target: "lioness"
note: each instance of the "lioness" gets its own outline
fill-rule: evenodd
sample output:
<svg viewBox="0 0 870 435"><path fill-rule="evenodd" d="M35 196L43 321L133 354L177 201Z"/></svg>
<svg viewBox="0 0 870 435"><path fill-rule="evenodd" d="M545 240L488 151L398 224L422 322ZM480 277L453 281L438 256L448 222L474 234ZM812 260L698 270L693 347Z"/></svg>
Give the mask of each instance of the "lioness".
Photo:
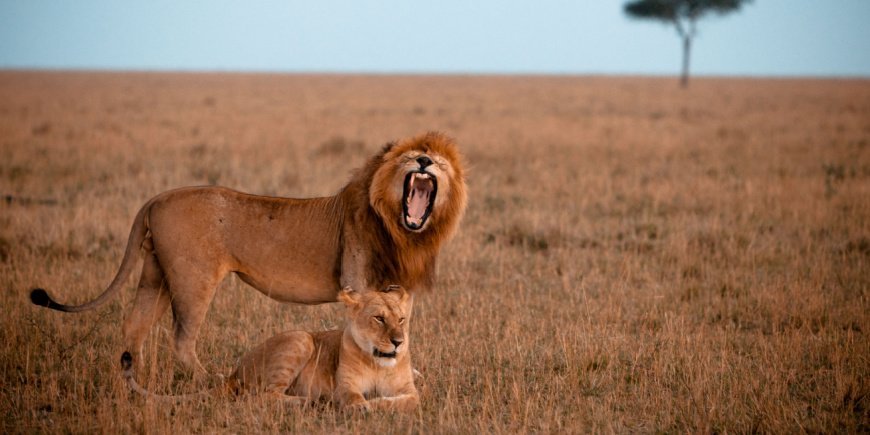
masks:
<svg viewBox="0 0 870 435"><path fill-rule="evenodd" d="M301 404L319 400L328 400L340 406L369 410L373 409L414 410L420 401L414 382L409 353L408 326L411 313L411 297L401 286L391 285L380 291L358 292L348 287L341 291L338 297L347 306L347 320L344 329L319 332L292 331L279 334L262 343L241 358L239 365L218 392L238 394L243 393L266 394L285 401ZM132 389L146 396L166 399L187 398L192 396L164 396L150 393L135 382L131 353L125 352L122 356L123 375Z"/></svg>
<svg viewBox="0 0 870 435"><path fill-rule="evenodd" d="M206 373L196 355L195 341L217 286L228 273L234 272L245 282L278 301L315 304L335 301L339 290L347 285L356 289L378 288L398 282L411 291L433 285L436 257L443 242L452 236L466 207L466 188L461 159L453 140L440 133L431 132L384 146L335 196L306 199L294 199L251 195L219 187L191 187L165 192L146 202L135 218L121 265L111 285L98 298L77 307L57 303L40 287L31 291L32 303L61 311L78 312L101 306L119 291L134 268L140 252L145 258L133 307L123 326L126 350L139 354L148 331L171 304L174 317L174 350L179 363L197 373Z"/></svg>

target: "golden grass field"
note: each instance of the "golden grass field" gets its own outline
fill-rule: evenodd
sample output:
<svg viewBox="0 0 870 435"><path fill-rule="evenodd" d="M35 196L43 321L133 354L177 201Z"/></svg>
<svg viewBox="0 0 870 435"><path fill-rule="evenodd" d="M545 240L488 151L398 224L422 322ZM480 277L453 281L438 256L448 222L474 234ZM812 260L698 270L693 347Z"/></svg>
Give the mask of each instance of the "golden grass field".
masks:
<svg viewBox="0 0 870 435"><path fill-rule="evenodd" d="M673 78L283 75L0 72L0 298L3 307L0 406L3 432L350 432L354 433L815 432L870 432L870 80L698 79L684 92ZM134 278L119 298L94 311L80 314L57 313L29 304L31 287L44 286L62 303L84 302L99 293L115 275L135 212L147 199L168 188L216 183L252 193L302 197L334 194L348 179L350 173L384 142L433 129L457 138L469 166L470 205L458 235L441 251L438 289L417 296L411 334L414 364L421 373L422 405L414 415L349 415L325 406L297 409L254 398L170 404L152 402L129 392L119 375L120 325L134 293ZM343 322L340 305L294 306L275 302L229 277L214 300L198 344L200 357L210 370L228 374L243 351L282 330L334 328ZM168 313L146 342L146 368L138 377L152 390L164 393L197 391L198 386L173 366Z"/></svg>

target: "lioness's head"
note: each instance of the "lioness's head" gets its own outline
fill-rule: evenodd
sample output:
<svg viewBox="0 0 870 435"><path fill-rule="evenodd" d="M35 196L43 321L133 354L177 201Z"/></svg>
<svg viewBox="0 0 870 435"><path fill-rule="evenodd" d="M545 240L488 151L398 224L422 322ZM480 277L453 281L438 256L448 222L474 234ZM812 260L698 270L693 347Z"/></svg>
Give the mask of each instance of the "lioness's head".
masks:
<svg viewBox="0 0 870 435"><path fill-rule="evenodd" d="M402 286L392 285L383 289L364 292L359 292L348 287L340 292L339 299L347 305L348 312L347 327L351 333L355 343L363 352L371 356L376 363L385 367L393 367L400 356L407 352L408 324L411 308L411 297Z"/></svg>
<svg viewBox="0 0 870 435"><path fill-rule="evenodd" d="M374 174L370 191L370 203L388 226L395 230L401 229L411 232L424 232L433 226L447 235L452 232L464 210L466 202L465 183L461 160L456 146L452 139L440 133L431 132L389 145L385 148L379 166Z"/></svg>

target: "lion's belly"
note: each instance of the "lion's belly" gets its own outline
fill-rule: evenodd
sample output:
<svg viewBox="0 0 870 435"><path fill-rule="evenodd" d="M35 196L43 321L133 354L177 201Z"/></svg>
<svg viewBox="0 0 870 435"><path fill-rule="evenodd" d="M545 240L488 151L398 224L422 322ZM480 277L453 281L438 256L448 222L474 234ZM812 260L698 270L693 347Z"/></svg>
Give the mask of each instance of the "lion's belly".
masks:
<svg viewBox="0 0 870 435"><path fill-rule="evenodd" d="M260 291L264 294L278 301L308 304L335 302L338 290L338 284L331 274L317 274L310 270L291 273L291 280L284 277L255 276L242 272L235 272L242 280ZM286 271L280 275L288 274Z"/></svg>
<svg viewBox="0 0 870 435"><path fill-rule="evenodd" d="M280 200L242 195L229 201L235 205L219 213L226 218L219 224L226 252L234 264L232 269L246 282L272 298L280 301L311 304L335 301L339 288L338 279L339 247L338 222L329 212L331 199Z"/></svg>

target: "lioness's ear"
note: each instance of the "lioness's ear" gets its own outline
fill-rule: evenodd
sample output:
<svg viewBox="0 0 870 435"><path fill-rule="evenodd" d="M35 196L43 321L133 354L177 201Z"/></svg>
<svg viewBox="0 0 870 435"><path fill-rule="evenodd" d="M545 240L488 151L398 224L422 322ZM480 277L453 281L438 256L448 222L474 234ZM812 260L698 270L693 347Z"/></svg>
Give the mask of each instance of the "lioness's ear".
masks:
<svg viewBox="0 0 870 435"><path fill-rule="evenodd" d="M394 292L399 296L401 302L405 302L409 296L408 292L406 290L403 286L399 285L390 285L381 290L381 291L385 293L389 293Z"/></svg>
<svg viewBox="0 0 870 435"><path fill-rule="evenodd" d="M356 306L359 302L360 294L355 290L349 286L347 286L338 293L338 299L343 302L346 306L351 307Z"/></svg>

